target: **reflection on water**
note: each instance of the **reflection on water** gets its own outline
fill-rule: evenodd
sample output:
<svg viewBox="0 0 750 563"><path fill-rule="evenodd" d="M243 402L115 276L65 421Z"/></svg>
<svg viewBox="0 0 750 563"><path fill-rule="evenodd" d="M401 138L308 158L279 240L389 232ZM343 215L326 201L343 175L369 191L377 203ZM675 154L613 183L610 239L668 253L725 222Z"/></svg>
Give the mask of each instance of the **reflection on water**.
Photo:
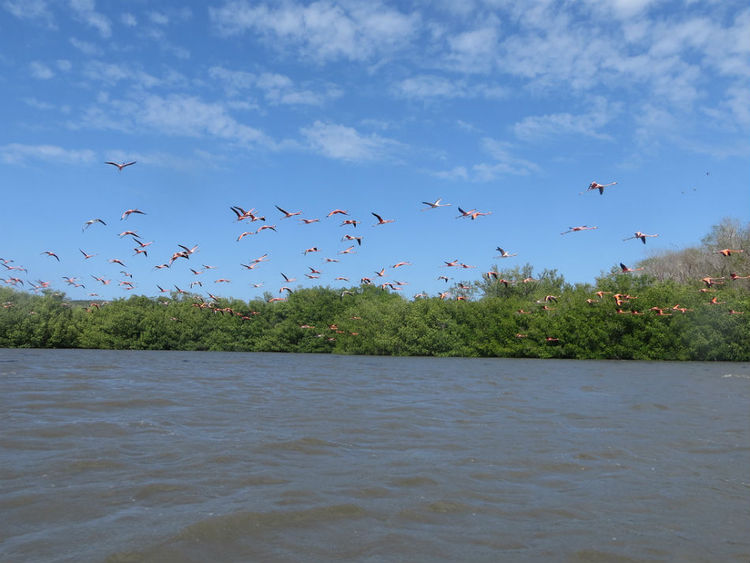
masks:
<svg viewBox="0 0 750 563"><path fill-rule="evenodd" d="M542 360L390 358L225 353L0 350L0 561L18 561L743 561L750 561L750 409L750 364L587 362Z"/></svg>

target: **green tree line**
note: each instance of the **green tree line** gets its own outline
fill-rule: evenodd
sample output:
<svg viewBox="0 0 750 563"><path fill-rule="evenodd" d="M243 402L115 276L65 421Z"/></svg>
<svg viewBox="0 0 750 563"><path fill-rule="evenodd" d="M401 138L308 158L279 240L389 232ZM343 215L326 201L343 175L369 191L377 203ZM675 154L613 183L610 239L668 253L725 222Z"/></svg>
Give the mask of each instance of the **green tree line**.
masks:
<svg viewBox="0 0 750 563"><path fill-rule="evenodd" d="M0 347L18 347L245 351L436 356L750 361L750 280L728 277L708 283L695 279L682 282L646 274L621 273L615 268L592 284L569 284L552 269L534 276L530 264L517 268L498 271L498 275L452 288L453 298L428 297L406 300L397 292L366 285L341 290L325 287L297 290L284 301L220 299L206 301L198 295L172 293L170 297L133 296L104 303L70 302L63 294L49 290L39 296L7 287L0 288Z"/></svg>

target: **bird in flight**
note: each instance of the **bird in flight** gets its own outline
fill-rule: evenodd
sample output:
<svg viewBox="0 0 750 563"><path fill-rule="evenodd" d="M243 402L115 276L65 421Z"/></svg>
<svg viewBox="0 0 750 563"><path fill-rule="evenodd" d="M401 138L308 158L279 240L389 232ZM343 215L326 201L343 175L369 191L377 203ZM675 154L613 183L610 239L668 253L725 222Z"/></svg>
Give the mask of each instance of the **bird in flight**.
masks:
<svg viewBox="0 0 750 563"><path fill-rule="evenodd" d="M118 168L118 171L121 171L126 167L136 164L136 161L133 161L125 163L119 163L111 161L108 161L104 163L107 164L114 166Z"/></svg>
<svg viewBox="0 0 750 563"><path fill-rule="evenodd" d="M422 209L421 211L426 211L432 209L438 208L440 207L451 206L451 204L447 203L443 204L442 202L441 204L442 198L438 198L435 202L428 202L424 201L422 202L423 204L429 206L427 207Z"/></svg>
<svg viewBox="0 0 750 563"><path fill-rule="evenodd" d="M593 226L589 227L590 226L582 225L584 226L569 227L569 230L561 233L561 235L563 235L572 232L576 232L580 231L597 229L598 227L597 226Z"/></svg>
<svg viewBox="0 0 750 563"><path fill-rule="evenodd" d="M106 225L106 224L103 220L99 218L94 218L96 219L87 220L89 221L85 222L82 228L82 231L86 230L89 227L93 224L98 222L104 225Z"/></svg>
<svg viewBox="0 0 750 563"><path fill-rule="evenodd" d="M623 239L623 241L625 241L633 239L640 239L644 245L645 243L646 245L646 238L649 237L657 237L660 235L656 234L646 234L639 231L634 232L634 236Z"/></svg>
<svg viewBox="0 0 750 563"><path fill-rule="evenodd" d="M122 213L121 220L123 220L127 218L132 214L145 214L144 212L138 209L129 209Z"/></svg>
<svg viewBox="0 0 750 563"><path fill-rule="evenodd" d="M642 270L645 268L630 268L625 265L626 264L620 263L620 268L623 273L627 273Z"/></svg>
<svg viewBox="0 0 750 563"><path fill-rule="evenodd" d="M726 257L731 255L734 253L741 253L745 251L741 249L723 249L721 250L717 250L716 252Z"/></svg>
<svg viewBox="0 0 750 563"><path fill-rule="evenodd" d="M604 188L609 186L616 185L618 182L611 182L607 184L599 184L596 182L592 182L589 186L586 191L578 193L580 195L589 191L594 190L598 190L601 196L604 192Z"/></svg>
<svg viewBox="0 0 750 563"><path fill-rule="evenodd" d="M373 226L381 225L394 222L396 220L392 219L384 219L379 215L373 212L370 213L379 221Z"/></svg>
<svg viewBox="0 0 750 563"><path fill-rule="evenodd" d="M517 256L517 254L510 254L500 247L499 246L495 249L501 254L497 257L504 258L506 258L514 256Z"/></svg>
<svg viewBox="0 0 750 563"><path fill-rule="evenodd" d="M47 254L48 256L53 257L59 261L61 260L59 258L54 252L50 251L44 251L40 254Z"/></svg>
<svg viewBox="0 0 750 563"><path fill-rule="evenodd" d="M303 212L301 211L293 212L289 212L283 209L277 205L275 205L275 206L279 211L285 215L281 218L289 218L294 216L299 215Z"/></svg>
<svg viewBox="0 0 750 563"><path fill-rule="evenodd" d="M468 211L463 210L461 207L458 207L460 214L457 218L462 218L469 217L474 221L477 217L489 215L493 212L480 212L476 209L472 209Z"/></svg>

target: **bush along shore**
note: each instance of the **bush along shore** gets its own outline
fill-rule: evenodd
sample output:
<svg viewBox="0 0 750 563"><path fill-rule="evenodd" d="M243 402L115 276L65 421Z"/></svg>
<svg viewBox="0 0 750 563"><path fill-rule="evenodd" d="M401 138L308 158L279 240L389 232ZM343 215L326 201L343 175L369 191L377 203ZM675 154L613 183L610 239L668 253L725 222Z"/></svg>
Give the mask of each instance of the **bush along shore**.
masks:
<svg viewBox="0 0 750 563"><path fill-rule="evenodd" d="M247 301L228 298L206 299L196 294L174 293L167 297L132 296L126 299L86 302L68 301L63 293L47 289L40 295L9 288L0 288L0 347L13 347L188 350L206 350L436 356L750 361L750 291L747 279L733 278L681 283L640 275L614 273L599 279L596 285L568 284L552 270L533 277L528 268L492 275L455 291L451 297L419 297L407 301L396 291L369 285L339 289L324 287L296 290L281 302L270 298Z"/></svg>

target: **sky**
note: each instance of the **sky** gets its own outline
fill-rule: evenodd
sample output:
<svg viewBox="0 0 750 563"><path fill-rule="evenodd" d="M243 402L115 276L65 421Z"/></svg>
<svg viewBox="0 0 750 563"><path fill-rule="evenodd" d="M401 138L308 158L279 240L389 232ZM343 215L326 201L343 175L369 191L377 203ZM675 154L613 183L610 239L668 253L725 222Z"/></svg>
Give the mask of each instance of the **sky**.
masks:
<svg viewBox="0 0 750 563"><path fill-rule="evenodd" d="M0 257L22 270L0 269L0 277L47 283L74 299L110 299L179 288L200 293L247 299L279 294L281 287L350 287L366 276L376 283L392 282L407 299L422 291L432 296L492 269L532 264L536 273L553 268L571 283L592 283L621 262L632 265L654 253L694 246L724 217L750 221L750 7L742 0L707 0L442 0L401 2L373 0L192 1L0 0ZM231 206L254 211L266 221L238 220ZM181 244L196 251L164 268ZM136 243L124 230L136 231L148 254L135 254ZM586 191L591 182L618 182L603 192ZM660 235L647 241L624 240L636 231ZM458 207L489 214L460 219ZM431 209L423 203L440 199L452 205ZM135 163L119 171L107 161ZM597 229L560 234L583 224ZM285 219L275 206L300 214ZM497 246L516 256L498 259ZM240 233L275 226L237 240ZM375 213L392 222L376 226ZM360 221L356 227L341 224L344 218ZM120 218L128 208L145 212ZM361 235L361 245L341 238ZM327 216L335 208L349 214ZM455 260L467 268L445 266Z"/></svg>

